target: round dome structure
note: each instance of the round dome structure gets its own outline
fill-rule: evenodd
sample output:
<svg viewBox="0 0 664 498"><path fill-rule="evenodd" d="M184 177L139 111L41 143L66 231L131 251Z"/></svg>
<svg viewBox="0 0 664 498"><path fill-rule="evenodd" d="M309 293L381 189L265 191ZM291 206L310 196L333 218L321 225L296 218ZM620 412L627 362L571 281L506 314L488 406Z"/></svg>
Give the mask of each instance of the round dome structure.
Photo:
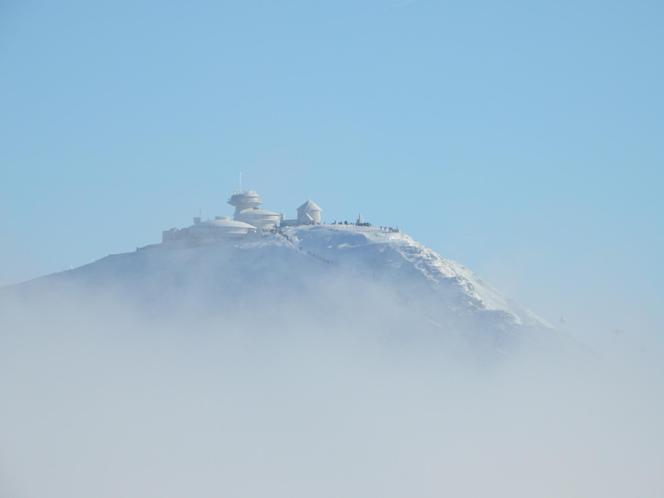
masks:
<svg viewBox="0 0 664 498"><path fill-rule="evenodd" d="M231 236L242 236L256 231L256 227L250 224L224 217L216 217L215 219L203 221L189 228L196 237L215 238Z"/></svg>
<svg viewBox="0 0 664 498"><path fill-rule="evenodd" d="M321 214L322 210L314 201L308 200L300 206L297 210L298 216L298 222L301 224L321 224Z"/></svg>

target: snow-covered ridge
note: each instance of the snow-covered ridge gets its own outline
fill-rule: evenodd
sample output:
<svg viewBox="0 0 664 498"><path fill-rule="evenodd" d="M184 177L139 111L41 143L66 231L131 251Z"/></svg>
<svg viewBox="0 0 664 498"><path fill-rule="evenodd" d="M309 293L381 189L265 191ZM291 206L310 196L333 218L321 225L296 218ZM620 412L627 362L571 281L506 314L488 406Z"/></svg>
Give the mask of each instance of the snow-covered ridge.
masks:
<svg viewBox="0 0 664 498"><path fill-rule="evenodd" d="M343 251L354 250L375 246L382 254L388 249L403 259L402 264L409 263L429 282L433 289L452 283L460 288L478 309L501 311L507 313L519 324L536 322L546 325L543 321L503 296L495 289L480 279L471 271L460 263L444 258L431 249L416 241L403 232L396 232L373 227L337 224L329 225L290 227L282 229L282 233L302 249L334 261L341 258ZM392 264L401 264L397 260Z"/></svg>
<svg viewBox="0 0 664 498"><path fill-rule="evenodd" d="M184 258L188 261L207 257L210 272L241 273L236 277L242 280L242 272L253 272L250 262L257 253L269 273L273 267L275 274L286 269L286 274L311 273L342 273L347 270L371 279L384 281L393 287L420 285L414 292L424 294L420 298L433 299L440 295L441 306L469 312L495 312L502 316L501 320L514 324L551 329L552 327L533 313L507 298L460 263L445 258L401 231L368 225L344 224L311 224L279 227L269 231L260 231L237 237L225 237L214 239L169 241L140 248L137 253L150 254L145 263L154 266L159 259L159 265L168 265L169 258ZM217 267L217 259L230 251L236 254L233 268ZM288 253L300 263L284 262ZM104 259L89 266L109 263ZM311 265L305 270L303 265L308 259ZM323 264L325 269L318 268L316 264ZM112 257L125 258L130 254Z"/></svg>
<svg viewBox="0 0 664 498"><path fill-rule="evenodd" d="M461 264L448 260L394 227L374 227L363 221L327 224L320 221L321 208L310 200L299 207L297 219L286 220L278 213L259 209L261 198L254 192L245 192L231 196L231 204L237 207L234 218L219 216L211 220L194 219L192 226L164 231L162 242L141 248L134 252L108 256L88 265L33 281L19 287L29 294L34 290L44 289L59 292L70 289L83 290L84 295L119 296L158 315L192 307L227 313L291 314L296 317L302 309L313 314L311 319L317 323L319 312L327 315L329 309L354 310L345 314L356 319L373 319L390 314L385 327L405 334L414 331L439 337L463 337L497 351L507 350L511 345L550 335L552 328L527 310L503 296Z"/></svg>
<svg viewBox="0 0 664 498"><path fill-rule="evenodd" d="M550 327L546 322L502 295L494 288L482 280L462 264L445 258L402 232L370 226L360 226L353 224L319 224L311 225L285 226L271 232L251 234L245 237L218 241L211 246L248 250L282 248L298 252L307 257L343 268L360 264L369 272L385 274L393 270L408 268L425 281L433 292L454 289L462 296L468 306L478 310L505 312L513 323ZM162 244L149 247L167 250L191 248L190 244Z"/></svg>

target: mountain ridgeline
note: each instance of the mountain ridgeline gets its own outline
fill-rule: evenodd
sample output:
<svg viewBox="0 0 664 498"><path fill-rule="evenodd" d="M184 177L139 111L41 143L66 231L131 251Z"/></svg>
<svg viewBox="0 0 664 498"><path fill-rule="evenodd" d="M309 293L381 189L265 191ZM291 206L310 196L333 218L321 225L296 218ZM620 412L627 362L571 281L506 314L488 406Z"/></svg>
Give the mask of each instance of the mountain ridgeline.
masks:
<svg viewBox="0 0 664 498"><path fill-rule="evenodd" d="M293 326L330 333L369 330L387 340L405 344L423 339L442 344L460 344L485 351L505 353L528 344L557 342L558 333L530 312L502 296L463 266L440 256L401 232L368 226L346 225L301 225L224 240L201 243L182 241L150 245L131 253L112 255L78 268L40 278L11 288L24 301L40 296L74 296L78 299L121 302L144 314L169 320L184 317L226 317L256 332L273 332Z"/></svg>

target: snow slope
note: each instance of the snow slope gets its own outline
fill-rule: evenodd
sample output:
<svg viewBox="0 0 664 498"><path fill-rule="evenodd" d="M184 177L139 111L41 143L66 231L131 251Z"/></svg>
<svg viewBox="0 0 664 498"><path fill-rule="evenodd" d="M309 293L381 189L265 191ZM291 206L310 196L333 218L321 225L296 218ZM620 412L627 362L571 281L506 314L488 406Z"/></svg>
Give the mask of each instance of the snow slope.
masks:
<svg viewBox="0 0 664 498"><path fill-rule="evenodd" d="M242 314L249 320L261 316L279 316L285 320L306 314L313 325L324 323L347 327L350 322L381 317L379 327L402 336L416 333L439 337L462 337L470 342L501 350L538 338L555 336L556 332L536 316L507 299L460 264L447 260L403 233L355 225L284 226L279 233L258 234L239 239L194 245L185 241L147 246L132 253L112 255L85 266L45 277L14 287L22 294L30 294L38 290L83 290L85 295L121 296L141 308L167 313L182 309L211 310L220 313Z"/></svg>
<svg viewBox="0 0 664 498"><path fill-rule="evenodd" d="M285 229L284 233L300 247L306 251L343 264L352 264L353 260L358 261L375 272L393 272L406 269L413 271L430 285L432 292L440 292L444 289L458 292L460 300L479 310L490 310L504 312L516 323L521 324L525 323L549 327L541 319L502 296L499 292L481 280L468 269L460 264L442 257L432 250L417 242L404 233L386 231L372 227L364 227L352 225L335 225L333 226L305 226Z"/></svg>

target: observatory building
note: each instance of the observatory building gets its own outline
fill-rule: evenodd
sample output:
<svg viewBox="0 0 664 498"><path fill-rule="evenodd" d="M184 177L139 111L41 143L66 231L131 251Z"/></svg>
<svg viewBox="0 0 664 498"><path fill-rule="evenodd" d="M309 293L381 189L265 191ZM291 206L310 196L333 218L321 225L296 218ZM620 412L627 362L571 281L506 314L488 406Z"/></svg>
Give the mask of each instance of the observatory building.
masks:
<svg viewBox="0 0 664 498"><path fill-rule="evenodd" d="M281 213L270 211L260 208L262 200L259 194L254 191L235 192L228 200L228 204L235 207L234 217L218 216L210 220L203 220L199 217L195 217L191 226L181 229L173 228L162 232L162 243L169 243L183 241L187 243L195 243L212 242L220 240L229 240L246 237L253 234L277 230L280 226L307 225L321 224L321 209L314 201L308 200L297 209L297 219L285 220Z"/></svg>
<svg viewBox="0 0 664 498"><path fill-rule="evenodd" d="M280 213L274 212L258 208L262 204L262 200L256 191L244 191L232 195L228 201L229 204L235 207L234 220L247 223L261 230L268 230L279 226L284 216Z"/></svg>

